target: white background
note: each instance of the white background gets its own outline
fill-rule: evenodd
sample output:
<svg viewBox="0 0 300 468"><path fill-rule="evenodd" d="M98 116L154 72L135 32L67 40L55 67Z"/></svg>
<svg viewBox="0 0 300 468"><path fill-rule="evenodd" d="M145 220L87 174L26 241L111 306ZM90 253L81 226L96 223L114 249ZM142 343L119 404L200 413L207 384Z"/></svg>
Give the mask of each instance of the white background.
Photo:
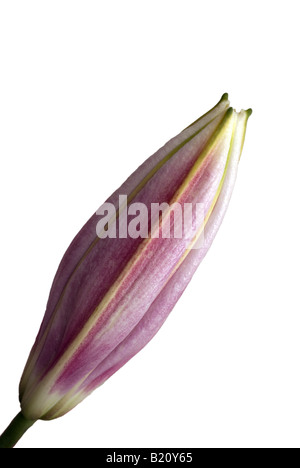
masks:
<svg viewBox="0 0 300 468"><path fill-rule="evenodd" d="M238 179L227 216L210 251L165 325L149 345L82 404L60 420L37 423L19 443L19 447L173 447L300 447L300 421L299 210L299 81L299 18L296 1L112 1L26 1L2 0L0 4L0 142L1 159L0 304L0 433L19 410L17 390L19 379L42 318L53 276L66 247L87 219L143 160L216 103L223 92L228 92L233 106L238 109L252 107Z"/></svg>

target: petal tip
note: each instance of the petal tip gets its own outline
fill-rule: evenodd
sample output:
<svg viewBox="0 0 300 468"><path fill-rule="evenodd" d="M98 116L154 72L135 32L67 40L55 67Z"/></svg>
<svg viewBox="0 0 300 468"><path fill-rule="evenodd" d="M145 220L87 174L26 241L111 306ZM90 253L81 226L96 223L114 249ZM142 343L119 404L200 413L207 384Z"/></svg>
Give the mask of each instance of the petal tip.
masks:
<svg viewBox="0 0 300 468"><path fill-rule="evenodd" d="M233 108L234 107L229 107L226 112L225 117L229 117L235 112Z"/></svg>
<svg viewBox="0 0 300 468"><path fill-rule="evenodd" d="M221 98L219 102L221 102L225 100L228 100L229 96L228 93L224 93Z"/></svg>

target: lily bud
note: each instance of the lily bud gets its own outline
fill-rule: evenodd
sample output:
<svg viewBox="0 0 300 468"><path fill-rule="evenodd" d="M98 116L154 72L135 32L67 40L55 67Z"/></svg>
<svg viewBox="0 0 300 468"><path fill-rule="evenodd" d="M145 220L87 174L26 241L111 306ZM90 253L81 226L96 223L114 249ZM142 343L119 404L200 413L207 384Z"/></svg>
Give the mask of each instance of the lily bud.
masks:
<svg viewBox="0 0 300 468"><path fill-rule="evenodd" d="M145 346L159 330L183 292L209 248L220 226L233 190L250 110L238 113L229 106L228 95L224 94L216 106L170 141L141 165L107 201L79 232L64 255L54 280L42 324L24 371L20 385L20 399L23 416L28 420L48 420L60 417L72 409L105 381ZM184 234L176 235L176 209L190 208L185 216ZM167 238L161 234L167 225L173 233ZM156 221L149 226L154 217L151 208L156 207ZM196 206L201 206L203 216L197 216ZM163 205L168 208L160 210L157 218L157 209ZM135 227L135 235L131 235Z"/></svg>

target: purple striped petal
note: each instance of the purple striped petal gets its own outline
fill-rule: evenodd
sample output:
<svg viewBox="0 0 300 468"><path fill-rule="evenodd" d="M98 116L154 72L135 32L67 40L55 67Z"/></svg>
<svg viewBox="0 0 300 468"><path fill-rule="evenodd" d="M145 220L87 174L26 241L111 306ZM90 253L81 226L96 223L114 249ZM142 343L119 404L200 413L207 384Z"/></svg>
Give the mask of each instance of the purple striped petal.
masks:
<svg viewBox="0 0 300 468"><path fill-rule="evenodd" d="M209 248L225 213L233 187L243 142L248 114L243 111L239 114L228 109L229 104L225 95L215 108L182 132L146 161L108 200L118 209L119 195L127 195L129 204L140 202L149 208L154 203L202 203L205 217L205 243L199 250L189 250L204 227L194 215L191 230L181 239L148 238L100 239L96 236L96 228L99 218L95 215L91 218L74 240L63 258L52 286L45 316L41 328L25 369L20 386L20 395L23 414L30 419L51 419L61 416L71 409L123 365L150 341L161 326L186 287L194 272ZM157 230L162 231L164 216Z"/></svg>

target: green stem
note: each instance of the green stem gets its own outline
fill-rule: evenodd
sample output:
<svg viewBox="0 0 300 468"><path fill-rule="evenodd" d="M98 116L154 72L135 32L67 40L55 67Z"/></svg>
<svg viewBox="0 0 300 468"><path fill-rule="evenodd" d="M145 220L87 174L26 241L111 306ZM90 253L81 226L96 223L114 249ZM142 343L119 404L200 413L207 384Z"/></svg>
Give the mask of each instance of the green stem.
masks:
<svg viewBox="0 0 300 468"><path fill-rule="evenodd" d="M21 412L13 419L13 420L6 430L0 437L0 448L13 448L25 433L36 421L31 421L26 419Z"/></svg>

